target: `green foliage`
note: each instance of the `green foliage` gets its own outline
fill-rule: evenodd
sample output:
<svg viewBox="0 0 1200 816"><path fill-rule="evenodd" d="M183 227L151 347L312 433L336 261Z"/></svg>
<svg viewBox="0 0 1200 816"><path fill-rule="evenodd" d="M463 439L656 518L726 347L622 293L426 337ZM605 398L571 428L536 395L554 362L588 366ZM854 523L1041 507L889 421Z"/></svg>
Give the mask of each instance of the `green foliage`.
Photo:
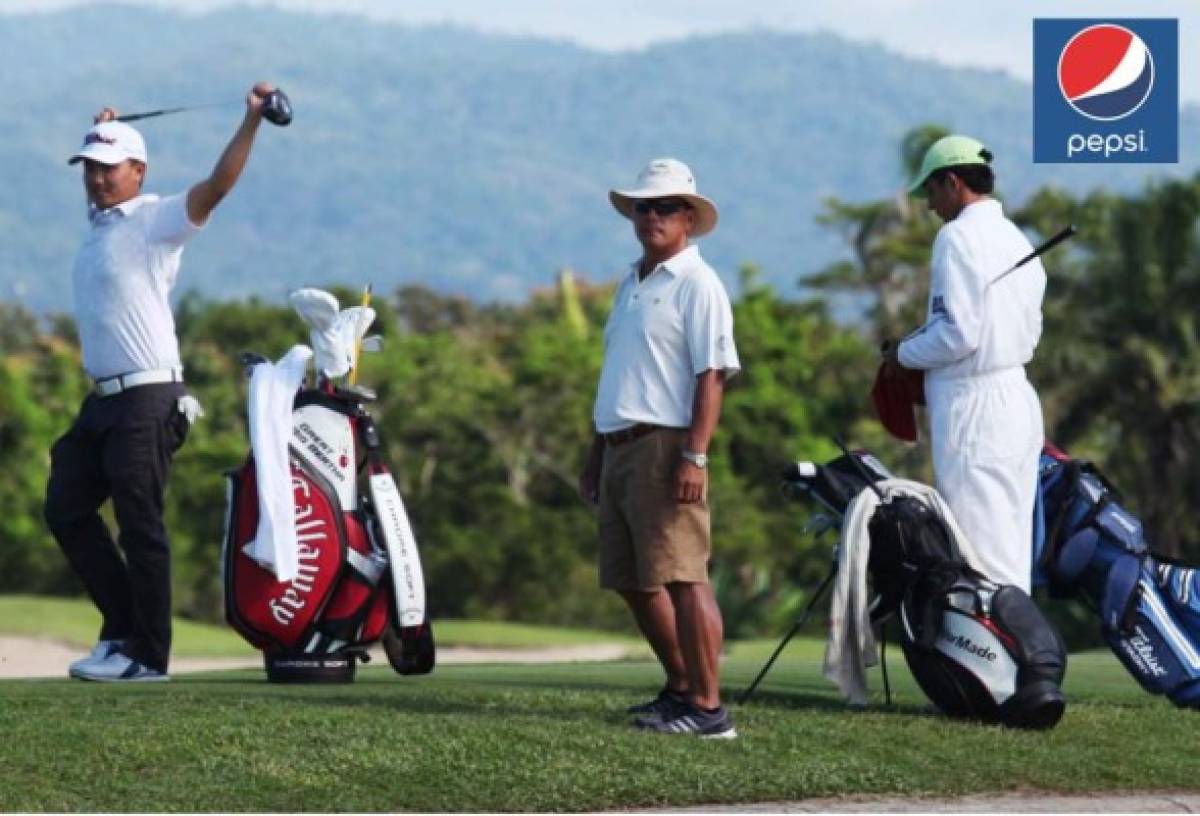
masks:
<svg viewBox="0 0 1200 816"><path fill-rule="evenodd" d="M466 617L629 629L628 613L616 598L595 588L595 517L576 495L577 478L591 439L591 407L602 358L601 330L613 291L571 274L522 303L479 304L412 285L374 299L385 350L362 360L360 381L379 392L373 410L422 547L434 617ZM825 574L830 543L809 541L800 534L802 519L815 508L790 505L776 491L784 462L835 456L834 434L871 449L898 474L931 481L927 448L891 442L873 419L868 397L879 340L900 335L923 320L930 246L938 225L928 212L901 198L856 204L829 200L826 222L849 239L855 258L812 281L813 300L784 299L751 264L744 266L733 306L742 371L729 382L709 475L714 528L714 569L735 637L783 628ZM1200 465L1192 453L1200 443L1200 347L1193 304L1200 301L1200 257L1196 241L1200 204L1200 179L1151 186L1139 197L1096 193L1081 199L1049 187L1015 214L1030 231L1043 237L1069 221L1080 226L1079 238L1044 260L1050 273L1044 337L1031 371L1042 398L1050 437L1099 462L1125 491L1128 507L1143 518L1157 549L1196 561L1200 536L1189 489L1200 480ZM176 609L192 619L219 620L222 613L219 555L224 500L223 473L241 463L247 449L244 378L236 355L250 349L276 358L304 337L302 325L280 299L215 302L190 294L179 305L178 323L189 384L208 410L177 458L168 494L167 520L173 537ZM86 389L70 321L55 317L46 329L20 307L8 307L0 370L0 453L19 464L0 485L6 513L0 520L0 591L76 592L77 585L40 520L50 443L70 422ZM849 295L865 315L849 329L832 318L827 300ZM1093 637L1090 617L1062 614L1069 638ZM909 158L937 129L916 130L904 151ZM344 304L358 301L358 282L335 290Z"/></svg>
<svg viewBox="0 0 1200 816"><path fill-rule="evenodd" d="M1194 485L1200 481L1200 462L1194 454L1200 442L1200 331L1195 304L1200 301L1200 176L1189 181L1154 184L1137 197L1096 194L1077 200L1059 191L1046 191L1029 202L1019 216L1042 236L1069 222L1078 224L1080 232L1070 249L1047 263L1051 279L1043 347L1050 351L1035 360L1034 374L1055 410L1048 410L1047 434L1078 456L1093 458L1125 493L1127 506L1141 517L1155 549L1170 556L1200 560L1200 525L1194 511Z"/></svg>
<svg viewBox="0 0 1200 816"><path fill-rule="evenodd" d="M595 516L577 497L577 477L591 440L591 409L603 351L599 334L611 302L611 289L572 279L520 305L483 306L411 286L375 300L385 350L363 359L360 381L379 393L372 407L421 544L434 616L482 618L629 629L629 614L619 599L595 586ZM801 585L815 583L827 562L826 544L813 551L797 534L804 509L785 505L775 490L782 463L796 457L824 458L835 452L828 439L865 416L871 354L856 334L834 324L821 305L783 300L747 266L735 312L739 349L746 369L731 382L713 452L711 483L717 568L738 579L729 585L730 598L754 582L755 607L731 633L745 636L775 622L773 610ZM278 357L304 337L302 325L286 306L254 300L219 303L189 295L182 300L177 320L190 388L207 410L176 459L168 491L167 521L172 537L176 609L187 617L212 621L221 619L220 550L224 503L224 473L240 464L247 449L244 376L236 357L247 349ZM7 540L0 590L76 591L76 583L42 524L40 511L50 442L70 422L85 386L74 345L54 335L36 336L25 351L4 357L0 442L5 453L31 464L0 487L14 511L0 521ZM338 289L343 304L358 300L353 289Z"/></svg>

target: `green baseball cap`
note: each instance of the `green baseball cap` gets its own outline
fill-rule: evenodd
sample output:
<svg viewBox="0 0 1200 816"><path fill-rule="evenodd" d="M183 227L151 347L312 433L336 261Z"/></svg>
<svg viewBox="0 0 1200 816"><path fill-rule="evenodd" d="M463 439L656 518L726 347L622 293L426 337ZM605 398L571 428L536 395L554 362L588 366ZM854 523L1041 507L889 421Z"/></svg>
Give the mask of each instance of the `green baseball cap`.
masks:
<svg viewBox="0 0 1200 816"><path fill-rule="evenodd" d="M942 138L932 144L925 153L920 169L907 191L912 195L924 195L923 186L931 174L943 168L966 165L989 165L992 156L982 143L970 137L959 135L950 135Z"/></svg>

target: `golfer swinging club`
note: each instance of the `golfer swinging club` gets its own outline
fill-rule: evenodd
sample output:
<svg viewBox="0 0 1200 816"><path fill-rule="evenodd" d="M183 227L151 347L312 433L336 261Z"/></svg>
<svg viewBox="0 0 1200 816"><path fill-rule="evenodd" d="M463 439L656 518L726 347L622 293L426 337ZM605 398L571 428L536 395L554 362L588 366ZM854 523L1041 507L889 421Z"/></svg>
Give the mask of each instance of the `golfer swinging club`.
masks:
<svg viewBox="0 0 1200 816"><path fill-rule="evenodd" d="M183 193L166 197L141 193L148 161L144 138L132 127L116 120L115 110L104 107L69 164L82 163L90 220L73 273L75 310L84 367L94 383L73 424L53 446L45 512L49 527L103 617L98 643L87 657L70 664L71 677L101 681L166 681L171 637L171 583L168 538L163 519L164 494L172 457L183 443L200 406L186 394L174 322L168 298L178 274L183 245L204 226L214 208L235 185L247 161L271 85L259 82L248 92L244 118L209 177ZM120 554L98 508L110 497L119 532Z"/></svg>
<svg viewBox="0 0 1200 816"><path fill-rule="evenodd" d="M926 324L899 343L885 348L884 355L889 364L925 371L924 386L929 415L936 485L979 556L989 580L1030 590L1033 511L1044 432L1040 400L1026 377L1024 366L1032 357L1042 330L1041 307L1047 279L1040 260L1035 259L1010 274L999 277L1032 250L1031 244L991 196L994 184L990 152L974 139L956 134L939 140L929 148L909 193L926 197L930 208L945 222L935 238L931 266L931 289Z"/></svg>
<svg viewBox="0 0 1200 816"><path fill-rule="evenodd" d="M631 708L639 727L666 733L693 734L713 738L736 738L733 720L719 698L719 662L723 633L722 617L707 576L711 549L707 483L707 449L718 422L725 379L739 371L730 302L719 278L688 239L709 233L717 223L717 207L697 192L691 170L672 158L652 161L638 176L636 190L610 192L610 201L632 224L644 253L619 283L604 336L604 359L594 407L595 437L579 486L585 500L599 503L599 574L601 586L621 594L666 672L666 685L654 700Z"/></svg>

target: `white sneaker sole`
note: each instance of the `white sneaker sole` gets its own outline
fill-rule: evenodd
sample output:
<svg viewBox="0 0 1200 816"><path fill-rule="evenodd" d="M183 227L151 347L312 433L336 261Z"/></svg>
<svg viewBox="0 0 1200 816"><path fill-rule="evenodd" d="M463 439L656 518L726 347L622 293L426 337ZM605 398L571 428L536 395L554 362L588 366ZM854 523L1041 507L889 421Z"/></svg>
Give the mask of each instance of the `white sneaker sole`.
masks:
<svg viewBox="0 0 1200 816"><path fill-rule="evenodd" d="M727 730L722 732L711 734L704 734L700 735L700 739L711 740L716 740L720 739L729 740L736 739L738 736L736 729L731 727Z"/></svg>

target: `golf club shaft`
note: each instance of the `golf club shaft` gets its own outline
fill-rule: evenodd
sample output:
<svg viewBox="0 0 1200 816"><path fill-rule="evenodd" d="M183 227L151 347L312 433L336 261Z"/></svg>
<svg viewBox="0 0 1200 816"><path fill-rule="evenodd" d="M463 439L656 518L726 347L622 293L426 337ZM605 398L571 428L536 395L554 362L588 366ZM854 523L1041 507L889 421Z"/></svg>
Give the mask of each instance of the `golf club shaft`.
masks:
<svg viewBox="0 0 1200 816"><path fill-rule="evenodd" d="M1063 241L1073 236L1076 232L1076 225L1069 225L1043 243L1011 267L991 281L988 285L994 284L1035 258L1045 253Z"/></svg>
<svg viewBox="0 0 1200 816"><path fill-rule="evenodd" d="M198 105L178 107L121 115L115 118L116 121L125 122L129 122L166 115L203 109L218 107L230 106L237 103L232 101L230 102L221 102L209 103Z"/></svg>

